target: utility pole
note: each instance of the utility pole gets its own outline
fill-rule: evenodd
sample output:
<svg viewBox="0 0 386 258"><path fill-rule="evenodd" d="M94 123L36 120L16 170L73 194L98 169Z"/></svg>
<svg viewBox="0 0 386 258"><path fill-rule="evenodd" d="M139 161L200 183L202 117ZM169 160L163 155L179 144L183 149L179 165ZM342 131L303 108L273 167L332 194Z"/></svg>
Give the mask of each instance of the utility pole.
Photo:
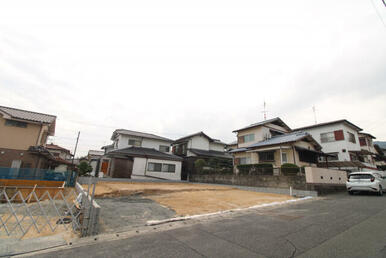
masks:
<svg viewBox="0 0 386 258"><path fill-rule="evenodd" d="M73 173L73 170L72 170L74 166L74 161L77 149L79 139L80 135L80 131L79 130L78 134L75 147L72 160L71 164L72 162L71 170L68 174L67 181L67 183L70 183L70 179Z"/></svg>

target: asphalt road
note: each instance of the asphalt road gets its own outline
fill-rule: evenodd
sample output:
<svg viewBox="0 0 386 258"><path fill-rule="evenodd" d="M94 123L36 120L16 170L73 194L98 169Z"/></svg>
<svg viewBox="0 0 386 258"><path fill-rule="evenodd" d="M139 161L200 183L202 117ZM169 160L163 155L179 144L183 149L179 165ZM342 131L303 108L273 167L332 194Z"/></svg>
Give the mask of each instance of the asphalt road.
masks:
<svg viewBox="0 0 386 258"><path fill-rule="evenodd" d="M328 196L324 199L299 203L268 209L243 212L220 218L214 218L204 221L195 222L179 228L137 235L129 238L111 241L99 242L95 244L71 248L43 254L38 254L39 257L281 257L386 257L386 196L364 195L349 196L343 193Z"/></svg>

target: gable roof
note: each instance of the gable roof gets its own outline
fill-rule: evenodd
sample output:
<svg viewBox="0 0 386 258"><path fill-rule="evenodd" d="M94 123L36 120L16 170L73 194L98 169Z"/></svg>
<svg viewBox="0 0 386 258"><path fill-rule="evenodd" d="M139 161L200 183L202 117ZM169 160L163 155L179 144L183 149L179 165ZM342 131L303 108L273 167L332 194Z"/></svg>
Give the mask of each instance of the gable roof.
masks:
<svg viewBox="0 0 386 258"><path fill-rule="evenodd" d="M306 139L313 142L316 147L320 150L322 148L320 144L316 142L316 140L309 134L307 132L297 131L297 132L280 135L271 138L251 145L246 148L254 148L266 146L277 145L287 143L295 142Z"/></svg>
<svg viewBox="0 0 386 258"><path fill-rule="evenodd" d="M202 131L186 136L185 136L174 141L174 143L176 143L184 141L196 136L202 136L206 138L211 142L218 143L218 144L227 145L227 144L217 139L212 138L210 137Z"/></svg>
<svg viewBox="0 0 386 258"><path fill-rule="evenodd" d="M51 125L49 127L50 135L54 135L55 131L56 116L47 114L30 111L19 109L14 108L10 107L0 106L0 114L2 114L5 119L8 119L23 120L27 122L40 123Z"/></svg>
<svg viewBox="0 0 386 258"><path fill-rule="evenodd" d="M119 134L129 135L139 137L145 138L158 140L170 142L174 142L171 139L148 133L141 132L124 129L116 129L113 133L111 140L115 140L113 139Z"/></svg>
<svg viewBox="0 0 386 258"><path fill-rule="evenodd" d="M373 139L376 139L376 137L368 133L360 132L359 135L362 135L367 136Z"/></svg>
<svg viewBox="0 0 386 258"><path fill-rule="evenodd" d="M237 132L248 129L260 126L262 126L269 123L276 123L281 126L285 128L289 131L291 131L293 130L278 117L277 117L275 118L274 118L266 120L252 124L248 126L244 127L240 129L235 130L232 132Z"/></svg>
<svg viewBox="0 0 386 258"><path fill-rule="evenodd" d="M225 152L209 150L210 151L204 150L203 150L191 148L192 149L187 149L191 152L199 156L210 157L222 158L226 158L231 159L232 157L232 156Z"/></svg>
<svg viewBox="0 0 386 258"><path fill-rule="evenodd" d="M125 148L111 151L107 153L107 156L122 155L124 155L134 157L142 157L159 159L170 160L181 161L184 159L180 157L175 155L174 155L158 151L158 150L150 148L138 147L127 147L129 148Z"/></svg>
<svg viewBox="0 0 386 258"><path fill-rule="evenodd" d="M46 149L51 150L58 150L71 154L70 152L71 151L58 145L56 145L52 143L51 144L47 144L46 147Z"/></svg>
<svg viewBox="0 0 386 258"><path fill-rule="evenodd" d="M362 131L363 129L359 127L345 119L341 119L339 120L338 120L322 123L312 125L298 128L294 129L294 131L296 131L308 129L325 126L341 123L344 123L350 127L353 128L358 131Z"/></svg>
<svg viewBox="0 0 386 258"><path fill-rule="evenodd" d="M8 107L0 106L0 113L4 113L12 118L30 121L49 124L54 122L56 118L56 116L40 113L24 110Z"/></svg>

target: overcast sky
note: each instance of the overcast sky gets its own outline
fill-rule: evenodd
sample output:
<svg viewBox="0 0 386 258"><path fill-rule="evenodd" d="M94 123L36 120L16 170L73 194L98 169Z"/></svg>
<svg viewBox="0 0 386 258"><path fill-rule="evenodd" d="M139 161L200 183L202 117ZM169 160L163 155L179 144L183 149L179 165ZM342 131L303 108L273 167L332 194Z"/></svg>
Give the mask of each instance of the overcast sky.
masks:
<svg viewBox="0 0 386 258"><path fill-rule="evenodd" d="M53 142L73 150L77 131L81 131L79 150L81 155L109 143L113 129L122 128L153 133L174 139L201 130L210 136L228 142L236 140L232 130L263 120L263 101L267 102L268 118L279 116L292 128L315 123L311 106L316 106L317 122L346 118L381 140L386 140L386 24L386 9L380 0L366 1L352 0L296 1L228 1L222 0L168 1L150 0L132 1L51 1L0 1L0 105L57 115L56 133Z"/></svg>

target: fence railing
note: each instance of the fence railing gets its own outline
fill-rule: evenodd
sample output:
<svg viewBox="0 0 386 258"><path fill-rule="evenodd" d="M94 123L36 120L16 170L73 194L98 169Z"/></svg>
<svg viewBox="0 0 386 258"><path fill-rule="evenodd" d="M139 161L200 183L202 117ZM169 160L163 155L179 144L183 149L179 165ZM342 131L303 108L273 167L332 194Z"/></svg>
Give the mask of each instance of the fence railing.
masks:
<svg viewBox="0 0 386 258"><path fill-rule="evenodd" d="M65 181L67 186L74 186L75 184L77 173L74 171L58 172L53 170L33 168L16 168L0 167L0 179L10 179L29 180L33 180L56 181Z"/></svg>

